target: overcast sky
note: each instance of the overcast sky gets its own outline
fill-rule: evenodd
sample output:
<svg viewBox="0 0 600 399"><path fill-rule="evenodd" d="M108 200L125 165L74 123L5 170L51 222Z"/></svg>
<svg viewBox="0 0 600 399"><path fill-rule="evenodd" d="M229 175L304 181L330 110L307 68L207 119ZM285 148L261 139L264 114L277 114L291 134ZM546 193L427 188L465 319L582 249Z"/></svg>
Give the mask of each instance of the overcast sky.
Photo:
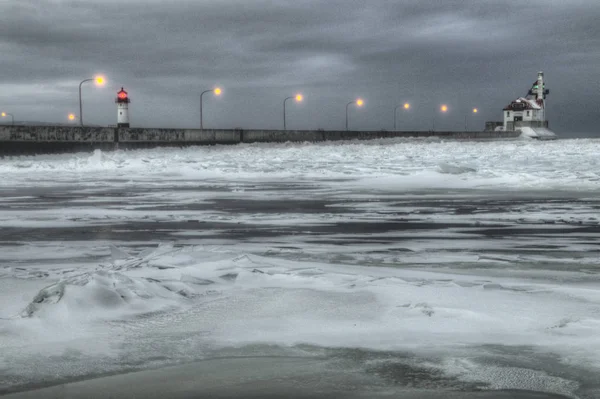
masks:
<svg viewBox="0 0 600 399"><path fill-rule="evenodd" d="M515 98L526 94L539 70L544 70L549 93L547 114L551 127L561 134L600 133L600 9L599 0L529 0L525 1L447 0L169 0L0 0L0 108L14 114L16 119L65 123L68 112L78 113L78 83L101 72L108 81L103 89L86 82L83 87L84 121L96 124L116 124L115 94L122 85L130 93L131 126L156 127L199 127L199 92L217 86L224 88L222 97L204 96L204 128L282 128L282 100L300 91L305 97L303 104L288 103L288 129L343 129L346 103L360 96L366 103L361 109L350 107L350 129L392 129L394 105L410 101L411 111L398 111L398 128L409 130L429 130L434 116L436 129L462 129L467 114L470 128L483 128L485 120L501 120L501 109ZM441 104L448 104L449 112L445 116L436 111ZM476 115L470 114L473 106L481 111Z"/></svg>

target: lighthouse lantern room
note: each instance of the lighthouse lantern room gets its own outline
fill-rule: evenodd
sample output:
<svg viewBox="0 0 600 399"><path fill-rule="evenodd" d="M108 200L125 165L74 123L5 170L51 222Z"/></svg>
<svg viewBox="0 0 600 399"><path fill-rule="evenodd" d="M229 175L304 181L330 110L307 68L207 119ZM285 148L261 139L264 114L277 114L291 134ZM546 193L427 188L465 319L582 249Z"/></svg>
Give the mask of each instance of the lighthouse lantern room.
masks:
<svg viewBox="0 0 600 399"><path fill-rule="evenodd" d="M117 94L117 98L114 100L117 105L118 110L117 119L117 127L122 128L126 128L130 127L129 121L128 106L130 100L126 91L122 88Z"/></svg>

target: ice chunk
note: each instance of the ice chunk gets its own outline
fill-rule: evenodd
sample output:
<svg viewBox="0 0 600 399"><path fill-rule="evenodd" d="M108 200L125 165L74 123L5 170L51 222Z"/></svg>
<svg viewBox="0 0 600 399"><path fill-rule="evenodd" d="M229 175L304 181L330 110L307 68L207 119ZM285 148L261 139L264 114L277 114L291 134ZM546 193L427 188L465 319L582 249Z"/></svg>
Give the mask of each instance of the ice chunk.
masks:
<svg viewBox="0 0 600 399"><path fill-rule="evenodd" d="M440 173L449 174L461 174L475 172L477 170L471 167L455 165L450 164L446 163L441 163L438 165L438 169Z"/></svg>

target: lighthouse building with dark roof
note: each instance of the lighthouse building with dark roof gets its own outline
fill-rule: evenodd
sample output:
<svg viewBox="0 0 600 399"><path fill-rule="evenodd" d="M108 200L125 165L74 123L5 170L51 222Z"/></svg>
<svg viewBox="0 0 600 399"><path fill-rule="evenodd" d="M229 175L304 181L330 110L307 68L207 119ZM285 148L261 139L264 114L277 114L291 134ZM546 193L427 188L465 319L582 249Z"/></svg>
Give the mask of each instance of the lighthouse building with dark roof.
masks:
<svg viewBox="0 0 600 399"><path fill-rule="evenodd" d="M538 77L525 97L519 97L503 108L503 120L500 122L486 122L486 130L520 132L520 136L523 137L548 140L557 138L556 134L548 129L548 121L546 117L546 96L550 93L545 87L543 72L538 72Z"/></svg>
<svg viewBox="0 0 600 399"><path fill-rule="evenodd" d="M544 108L534 100L521 97L508 104L503 110L504 114L503 122L504 130L510 131L514 131L516 126L534 125L537 127L547 127L547 122L544 117ZM516 122L535 122L533 123L514 123Z"/></svg>

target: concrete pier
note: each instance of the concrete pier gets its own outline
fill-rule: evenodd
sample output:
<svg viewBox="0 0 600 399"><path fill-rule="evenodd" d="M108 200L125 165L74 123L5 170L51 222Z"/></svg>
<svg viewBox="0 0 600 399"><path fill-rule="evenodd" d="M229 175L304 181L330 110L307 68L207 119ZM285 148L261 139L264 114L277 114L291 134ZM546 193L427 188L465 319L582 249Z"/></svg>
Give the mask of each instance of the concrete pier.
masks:
<svg viewBox="0 0 600 399"><path fill-rule="evenodd" d="M167 129L88 127L60 126L0 126L0 155L33 154L102 150L149 148L167 146L182 146L271 142L312 142L350 140L365 140L385 138L414 138L437 137L447 139L470 140L506 139L518 137L521 132L467 131L348 131L300 130L265 130L219 129Z"/></svg>

